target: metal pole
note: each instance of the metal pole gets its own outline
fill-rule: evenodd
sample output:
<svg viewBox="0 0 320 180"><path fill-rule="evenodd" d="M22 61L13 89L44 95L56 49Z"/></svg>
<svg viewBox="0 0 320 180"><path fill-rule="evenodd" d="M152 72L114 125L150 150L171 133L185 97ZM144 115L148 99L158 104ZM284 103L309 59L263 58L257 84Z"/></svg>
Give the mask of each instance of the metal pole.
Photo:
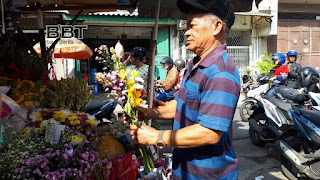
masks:
<svg viewBox="0 0 320 180"><path fill-rule="evenodd" d="M155 13L156 18L154 30L154 37L152 55L151 69L150 88L150 93L148 101L149 105L149 108L152 108L153 103L154 85L155 67L155 62L156 52L157 44L158 26L159 18L160 8L160 4L161 0L158 0L157 2L156 15ZM151 120L148 120L148 125L151 126Z"/></svg>

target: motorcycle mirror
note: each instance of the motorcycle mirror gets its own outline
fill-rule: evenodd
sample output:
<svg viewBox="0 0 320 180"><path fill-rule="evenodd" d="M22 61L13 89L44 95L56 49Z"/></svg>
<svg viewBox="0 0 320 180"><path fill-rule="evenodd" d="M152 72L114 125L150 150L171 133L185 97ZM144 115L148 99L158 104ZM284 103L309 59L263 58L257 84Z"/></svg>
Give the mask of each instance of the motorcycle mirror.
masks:
<svg viewBox="0 0 320 180"><path fill-rule="evenodd" d="M157 76L157 80L160 80L160 76Z"/></svg>
<svg viewBox="0 0 320 180"><path fill-rule="evenodd" d="M320 67L316 67L315 70L318 70L319 68Z"/></svg>

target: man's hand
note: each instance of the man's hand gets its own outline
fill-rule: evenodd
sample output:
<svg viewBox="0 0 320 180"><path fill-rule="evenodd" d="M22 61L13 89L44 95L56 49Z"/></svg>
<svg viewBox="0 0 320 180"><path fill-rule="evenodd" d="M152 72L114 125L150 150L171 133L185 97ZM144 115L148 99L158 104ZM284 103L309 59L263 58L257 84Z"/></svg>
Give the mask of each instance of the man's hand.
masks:
<svg viewBox="0 0 320 180"><path fill-rule="evenodd" d="M143 121L147 119L151 119L152 113L152 109L148 108L144 108L140 107L138 109L138 116L139 120L138 118L139 121ZM123 114L124 124L129 124L127 123L131 124L131 118L124 112Z"/></svg>
<svg viewBox="0 0 320 180"><path fill-rule="evenodd" d="M156 143L158 136L159 131L149 126L143 125L140 126L132 125L130 127L131 132L129 133L132 135L132 139L136 141L139 144L148 145L152 145L156 144Z"/></svg>

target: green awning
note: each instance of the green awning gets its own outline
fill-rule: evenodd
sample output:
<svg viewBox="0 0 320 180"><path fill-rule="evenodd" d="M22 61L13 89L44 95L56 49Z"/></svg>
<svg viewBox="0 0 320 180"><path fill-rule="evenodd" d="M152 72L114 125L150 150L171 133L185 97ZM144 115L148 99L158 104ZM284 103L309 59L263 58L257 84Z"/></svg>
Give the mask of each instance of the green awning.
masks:
<svg viewBox="0 0 320 180"><path fill-rule="evenodd" d="M156 20L156 18L152 17L141 17L123 16L114 16L96 15L82 15L76 20L85 21L109 21L128 22L155 22ZM172 23L179 23L180 21L179 19L163 18L159 18L159 22ZM63 14L63 17L62 15L63 20L71 20L75 17L72 15L67 15Z"/></svg>

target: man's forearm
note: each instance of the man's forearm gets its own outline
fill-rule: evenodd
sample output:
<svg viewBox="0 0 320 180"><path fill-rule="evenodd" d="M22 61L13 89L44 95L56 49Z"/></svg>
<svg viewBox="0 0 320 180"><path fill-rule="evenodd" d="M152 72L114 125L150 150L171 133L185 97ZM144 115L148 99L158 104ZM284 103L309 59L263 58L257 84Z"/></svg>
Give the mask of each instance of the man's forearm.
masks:
<svg viewBox="0 0 320 180"><path fill-rule="evenodd" d="M166 145L166 146L180 148L192 148L211 144L215 144L219 142L223 132L219 131L212 130L202 126L200 124L197 124L183 128L179 130L166 130L164 133L163 138Z"/></svg>
<svg viewBox="0 0 320 180"><path fill-rule="evenodd" d="M176 100L172 100L166 103L162 106L157 106L159 107L150 110L149 117L151 119L159 119L170 120L174 119L175 116L177 103Z"/></svg>

